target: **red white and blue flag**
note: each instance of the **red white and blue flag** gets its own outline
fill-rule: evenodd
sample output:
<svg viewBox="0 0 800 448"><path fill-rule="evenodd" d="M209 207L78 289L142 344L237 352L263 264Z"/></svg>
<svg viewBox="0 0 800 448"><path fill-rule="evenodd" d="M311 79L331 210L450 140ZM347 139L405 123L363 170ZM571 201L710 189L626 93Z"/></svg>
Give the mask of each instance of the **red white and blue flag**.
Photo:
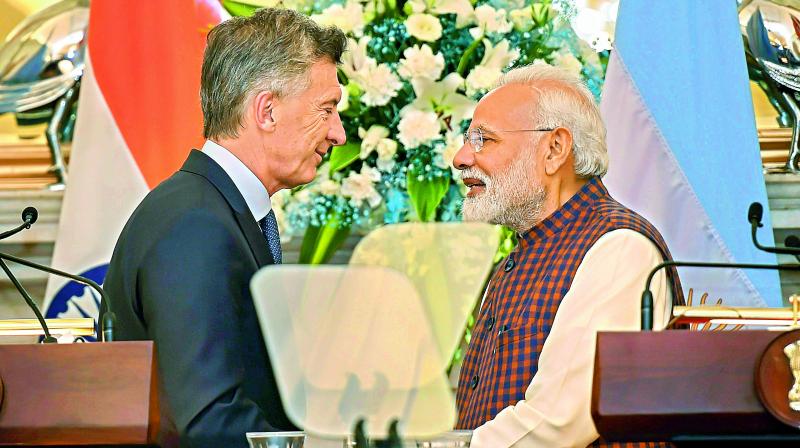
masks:
<svg viewBox="0 0 800 448"><path fill-rule="evenodd" d="M200 69L208 31L227 16L217 0L172 0L168 1L116 0L91 2L86 67L82 81L77 121L69 169L70 175L64 198L52 263L53 267L86 276L102 284L117 239L130 214L149 191L179 168L191 148L202 144L202 116L199 99ZM91 289L52 275L46 293L46 317L98 317L100 300Z"/></svg>

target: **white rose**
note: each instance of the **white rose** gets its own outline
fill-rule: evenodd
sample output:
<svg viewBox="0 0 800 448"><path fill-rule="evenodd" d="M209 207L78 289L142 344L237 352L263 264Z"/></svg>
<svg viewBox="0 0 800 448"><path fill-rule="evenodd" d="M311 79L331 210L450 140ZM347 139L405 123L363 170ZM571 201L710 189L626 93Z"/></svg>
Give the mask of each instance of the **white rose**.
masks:
<svg viewBox="0 0 800 448"><path fill-rule="evenodd" d="M364 19L364 11L362 5L357 1L348 1L345 6L338 4L334 4L323 10L321 14L315 14L311 16L311 19L323 26L336 26L346 33L352 33L360 36L365 24Z"/></svg>
<svg viewBox="0 0 800 448"><path fill-rule="evenodd" d="M479 65L472 69L466 79L467 94L471 96L476 93L485 91L493 88L502 74L501 69Z"/></svg>
<svg viewBox="0 0 800 448"><path fill-rule="evenodd" d="M389 131L386 127L378 125L372 125L369 130L365 130L359 127L358 134L362 140L360 158L363 159L367 158L372 151L376 150L380 142L389 135Z"/></svg>
<svg viewBox="0 0 800 448"><path fill-rule="evenodd" d="M424 111L416 109L406 109L398 125L398 138L403 145L407 148L414 148L427 143L439 137L440 125L436 113L429 111Z"/></svg>
<svg viewBox="0 0 800 448"><path fill-rule="evenodd" d="M478 26L470 30L471 35L476 39L488 33L498 33L503 34L509 32L513 28L513 24L506 19L506 11L503 9L496 10L487 4L483 4L475 9L475 15Z"/></svg>
<svg viewBox="0 0 800 448"><path fill-rule="evenodd" d="M580 75L582 69L582 65L580 61L576 58L569 52L565 51L566 52L560 52L556 54L553 59L553 64L566 70L576 75Z"/></svg>
<svg viewBox="0 0 800 448"><path fill-rule="evenodd" d="M364 93L361 97L361 101L368 106L381 106L387 104L391 99L397 95L398 90L402 87L402 83L395 73L387 66L383 64L376 64L374 60L369 60L355 75L354 80L362 89Z"/></svg>
<svg viewBox="0 0 800 448"><path fill-rule="evenodd" d="M440 38L442 34L442 27L437 17L427 14L413 14L409 16L405 22L406 28L409 34L421 41L434 42Z"/></svg>
<svg viewBox="0 0 800 448"><path fill-rule="evenodd" d="M408 48L404 50L404 58L400 60L397 70L399 75L405 79L424 78L436 80L440 77L445 65L444 56L440 53L434 55L432 49L424 43L421 47L416 45Z"/></svg>
<svg viewBox="0 0 800 448"><path fill-rule="evenodd" d="M343 196L349 198L351 203L357 206L361 206L365 201L373 208L380 204L382 198L373 185L380 180L380 172L364 164L360 173L352 172L342 183L341 192Z"/></svg>

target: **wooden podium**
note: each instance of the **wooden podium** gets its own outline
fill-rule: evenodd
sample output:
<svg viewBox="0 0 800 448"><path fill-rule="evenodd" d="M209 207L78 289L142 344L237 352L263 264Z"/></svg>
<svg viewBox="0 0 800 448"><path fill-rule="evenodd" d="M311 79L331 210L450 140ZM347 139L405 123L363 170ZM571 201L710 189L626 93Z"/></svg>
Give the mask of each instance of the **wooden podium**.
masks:
<svg viewBox="0 0 800 448"><path fill-rule="evenodd" d="M7 345L0 345L0 442L0 446L61 446L84 445L124 446L155 446L159 425L159 408L155 356L153 342L143 342Z"/></svg>
<svg viewBox="0 0 800 448"><path fill-rule="evenodd" d="M773 446L800 446L800 430L778 420L763 405L756 387L757 368L763 354L772 341L781 336L781 332L763 331L676 331L655 332L602 332L598 334L592 398L592 415L599 433L607 441L640 441L667 440L682 446L756 446L766 442ZM788 409L787 393L791 383L786 377L768 386L776 395L784 398Z"/></svg>

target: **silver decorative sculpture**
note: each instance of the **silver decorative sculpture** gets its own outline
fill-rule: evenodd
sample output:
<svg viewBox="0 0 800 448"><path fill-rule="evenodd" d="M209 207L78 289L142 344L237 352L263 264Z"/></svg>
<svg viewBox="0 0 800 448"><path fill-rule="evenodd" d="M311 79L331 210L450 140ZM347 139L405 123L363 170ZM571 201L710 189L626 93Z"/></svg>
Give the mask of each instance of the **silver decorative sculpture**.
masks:
<svg viewBox="0 0 800 448"><path fill-rule="evenodd" d="M53 165L51 169L57 177L57 183L50 186L51 189L63 189L66 181L66 171L59 143L59 132L68 116L73 104L77 99L79 80L83 73L89 12L89 0L64 0L29 16L12 31L0 49L0 113L10 112L18 114L40 108L53 108L46 134L51 153Z"/></svg>
<svg viewBox="0 0 800 448"><path fill-rule="evenodd" d="M755 78L765 90L776 108L794 126L789 156L784 171L800 173L800 114L800 3L796 0L744 0L739 8L739 16L751 78Z"/></svg>

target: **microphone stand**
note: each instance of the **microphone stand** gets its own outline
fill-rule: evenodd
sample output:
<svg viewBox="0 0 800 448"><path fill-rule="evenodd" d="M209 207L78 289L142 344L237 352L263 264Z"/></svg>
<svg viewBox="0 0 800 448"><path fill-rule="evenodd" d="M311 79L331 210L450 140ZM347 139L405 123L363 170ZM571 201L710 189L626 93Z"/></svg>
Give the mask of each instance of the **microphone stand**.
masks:
<svg viewBox="0 0 800 448"><path fill-rule="evenodd" d="M19 282L15 275L11 271L8 266L2 258L0 258L0 266L23 297L27 304L33 311L44 332L43 343L57 343L57 340L50 334L49 329L40 311L27 291Z"/></svg>
<svg viewBox="0 0 800 448"><path fill-rule="evenodd" d="M641 327L642 331L651 331L653 327L653 298L650 286L653 278L657 271L669 266L680 267L723 268L755 269L772 270L779 270L800 271L800 264L781 265L777 264L764 264L730 263L694 262L674 261L665 261L656 266L649 274L647 278L641 301Z"/></svg>
<svg viewBox="0 0 800 448"><path fill-rule="evenodd" d="M86 285L97 291L101 297L102 303L107 311L103 315L101 324L103 337L104 341L109 342L113 340L113 327L115 320L115 315L108 307L109 302L105 292L100 285L90 279L81 276L70 274L66 272L33 262L14 256L0 252L0 261L4 265L6 264L1 260L8 260L16 263L52 274L68 278L78 283ZM32 305L38 318L40 314L31 300L28 305ZM40 322L45 325L43 319L40 318ZM25 293L26 301L28 301L27 293ZM15 285L19 284L14 278ZM20 290L21 284L18 288Z"/></svg>

